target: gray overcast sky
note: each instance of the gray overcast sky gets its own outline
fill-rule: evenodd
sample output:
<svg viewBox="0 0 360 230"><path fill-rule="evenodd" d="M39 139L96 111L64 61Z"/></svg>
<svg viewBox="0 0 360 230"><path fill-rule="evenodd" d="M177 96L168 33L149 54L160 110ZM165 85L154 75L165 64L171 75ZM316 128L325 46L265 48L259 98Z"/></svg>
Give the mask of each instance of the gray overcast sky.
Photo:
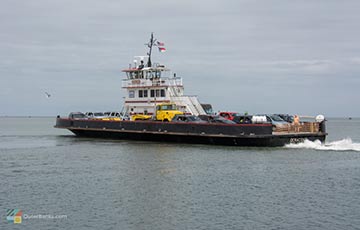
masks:
<svg viewBox="0 0 360 230"><path fill-rule="evenodd" d="M0 115L66 115L72 111L92 111L121 110L124 92L121 88L122 69L127 67L136 55L146 54L145 44L148 40L151 32L155 32L155 38L166 43L167 53L154 53L154 60L165 64L184 79L186 94L198 95L201 102L212 104L215 110L228 110L255 113L285 113L310 115L323 114L327 116L360 116L359 94L360 80L360 0L341 1L337 0L203 0L195 1L189 0L173 1L169 0L139 1L106 0L1 0L0 13ZM44 91L53 95L47 99Z"/></svg>

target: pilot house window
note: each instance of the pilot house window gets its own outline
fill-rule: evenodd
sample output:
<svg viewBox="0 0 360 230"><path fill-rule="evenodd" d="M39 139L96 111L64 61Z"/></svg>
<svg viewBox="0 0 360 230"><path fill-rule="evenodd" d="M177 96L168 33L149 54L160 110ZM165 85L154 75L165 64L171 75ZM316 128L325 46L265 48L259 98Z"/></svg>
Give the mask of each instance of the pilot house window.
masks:
<svg viewBox="0 0 360 230"><path fill-rule="evenodd" d="M148 90L139 90L138 93L138 97L141 98L146 97L144 98L148 97Z"/></svg>
<svg viewBox="0 0 360 230"><path fill-rule="evenodd" d="M129 93L129 98L134 98L135 96L135 91L134 90L130 90Z"/></svg>
<svg viewBox="0 0 360 230"><path fill-rule="evenodd" d="M159 90L161 89L156 89L158 90L150 90L150 97L165 97L165 90L163 89Z"/></svg>

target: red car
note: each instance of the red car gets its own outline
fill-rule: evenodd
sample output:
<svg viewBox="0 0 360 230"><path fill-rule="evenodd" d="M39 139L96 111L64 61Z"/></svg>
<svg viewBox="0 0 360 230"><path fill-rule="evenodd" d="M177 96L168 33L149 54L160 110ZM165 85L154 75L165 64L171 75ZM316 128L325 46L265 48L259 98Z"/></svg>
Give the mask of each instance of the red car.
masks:
<svg viewBox="0 0 360 230"><path fill-rule="evenodd" d="M240 116L240 114L236 112L220 112L219 115L220 116L224 118L229 120L233 120L235 116Z"/></svg>

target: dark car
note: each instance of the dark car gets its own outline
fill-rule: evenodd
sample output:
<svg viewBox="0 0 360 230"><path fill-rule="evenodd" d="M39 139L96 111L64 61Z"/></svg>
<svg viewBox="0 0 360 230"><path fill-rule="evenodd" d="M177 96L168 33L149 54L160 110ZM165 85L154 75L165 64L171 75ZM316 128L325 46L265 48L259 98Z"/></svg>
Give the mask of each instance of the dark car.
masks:
<svg viewBox="0 0 360 230"><path fill-rule="evenodd" d="M207 122L202 120L198 117L193 115L186 115L178 114L177 116L176 114L172 120L174 122L188 122L201 123L205 123Z"/></svg>
<svg viewBox="0 0 360 230"><path fill-rule="evenodd" d="M281 118L281 117L275 114L266 114L264 115L259 115L261 116L265 116L267 121L268 122L272 124L273 126L274 131L277 128L287 128L289 127L289 123Z"/></svg>
<svg viewBox="0 0 360 230"><path fill-rule="evenodd" d="M85 119L89 118L83 113L79 112L72 112L69 114L69 118L72 119Z"/></svg>
<svg viewBox="0 0 360 230"><path fill-rule="evenodd" d="M217 115L199 115L199 117L200 119L210 123L214 123L231 124L236 124L236 123L230 120L229 120Z"/></svg>
<svg viewBox="0 0 360 230"><path fill-rule="evenodd" d="M251 124L252 122L252 115L238 115L240 116L235 116L232 121L233 121L238 124Z"/></svg>
<svg viewBox="0 0 360 230"><path fill-rule="evenodd" d="M294 119L294 116L287 114L275 114L277 115L283 119L283 120L288 122L289 123L293 123Z"/></svg>

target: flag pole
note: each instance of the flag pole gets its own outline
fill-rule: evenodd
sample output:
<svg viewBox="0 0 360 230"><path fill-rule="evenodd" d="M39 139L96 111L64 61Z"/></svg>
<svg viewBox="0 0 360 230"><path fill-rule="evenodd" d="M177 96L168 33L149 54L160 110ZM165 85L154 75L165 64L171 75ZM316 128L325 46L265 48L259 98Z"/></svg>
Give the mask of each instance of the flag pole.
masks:
<svg viewBox="0 0 360 230"><path fill-rule="evenodd" d="M151 67L152 66L151 59L152 48L156 39L154 41L153 34L152 32L151 35L150 42L147 44L149 49L148 56L148 58L147 67Z"/></svg>
<svg viewBox="0 0 360 230"><path fill-rule="evenodd" d="M153 46L154 46L158 47L160 52L165 52L165 50L164 43L157 41L157 39L154 39L153 33L152 31L149 43L145 44L146 45L148 46L149 50L150 51L146 54L148 55L147 67L151 67L152 65L151 58L152 50Z"/></svg>

